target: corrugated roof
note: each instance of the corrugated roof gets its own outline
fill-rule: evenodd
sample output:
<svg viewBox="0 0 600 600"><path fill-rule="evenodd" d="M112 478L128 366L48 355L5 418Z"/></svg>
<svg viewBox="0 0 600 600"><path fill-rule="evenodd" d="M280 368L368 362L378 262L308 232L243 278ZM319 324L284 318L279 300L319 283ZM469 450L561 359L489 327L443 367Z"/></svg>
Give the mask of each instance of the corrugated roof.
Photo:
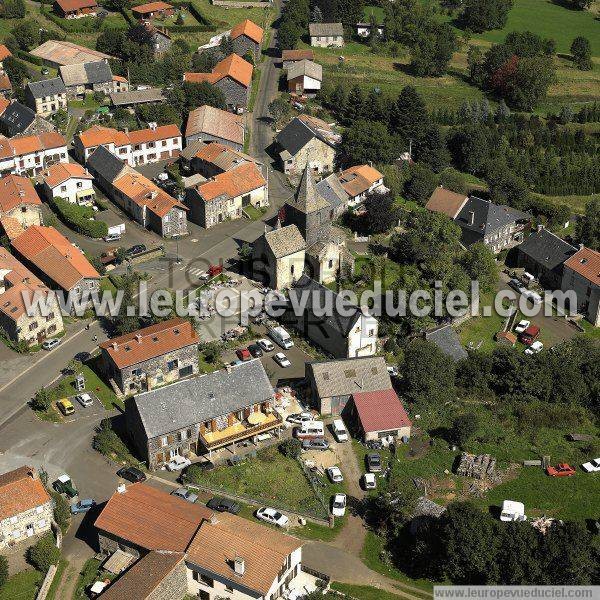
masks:
<svg viewBox="0 0 600 600"><path fill-rule="evenodd" d="M155 1L157 2L152 2L133 7L132 6L131 11L135 13L142 14L152 13L158 11L162 11L175 8L173 6L165 2L161 1Z"/></svg>
<svg viewBox="0 0 600 600"><path fill-rule="evenodd" d="M0 475L0 521L10 517L15 516L50 502L50 497L33 468L28 466L23 466L11 471Z"/></svg>
<svg viewBox="0 0 600 600"><path fill-rule="evenodd" d="M110 94L111 103L115 106L124 106L138 104L157 102L161 102L165 100L162 90L158 88L153 88L146 90L135 90L119 92L114 92Z"/></svg>
<svg viewBox="0 0 600 600"><path fill-rule="evenodd" d="M320 64L307 60L300 60L289 66L287 72L287 82L298 77L306 76L321 82L323 78L322 66Z"/></svg>
<svg viewBox="0 0 600 600"><path fill-rule="evenodd" d="M353 398L363 430L367 433L374 432L392 430L411 426L412 424L402 403L393 389L389 388L367 392L356 392L352 394Z"/></svg>
<svg viewBox="0 0 600 600"><path fill-rule="evenodd" d="M310 37L320 37L343 36L344 32L342 23L309 23L309 33Z"/></svg>

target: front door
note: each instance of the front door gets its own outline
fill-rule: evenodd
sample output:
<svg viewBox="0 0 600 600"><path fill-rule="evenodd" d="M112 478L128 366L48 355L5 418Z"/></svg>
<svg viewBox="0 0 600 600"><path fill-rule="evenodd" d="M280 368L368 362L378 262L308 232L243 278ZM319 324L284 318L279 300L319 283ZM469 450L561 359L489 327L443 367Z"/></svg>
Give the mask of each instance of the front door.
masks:
<svg viewBox="0 0 600 600"><path fill-rule="evenodd" d="M27 537L32 537L34 534L34 529L33 524L28 524L26 527L26 531Z"/></svg>

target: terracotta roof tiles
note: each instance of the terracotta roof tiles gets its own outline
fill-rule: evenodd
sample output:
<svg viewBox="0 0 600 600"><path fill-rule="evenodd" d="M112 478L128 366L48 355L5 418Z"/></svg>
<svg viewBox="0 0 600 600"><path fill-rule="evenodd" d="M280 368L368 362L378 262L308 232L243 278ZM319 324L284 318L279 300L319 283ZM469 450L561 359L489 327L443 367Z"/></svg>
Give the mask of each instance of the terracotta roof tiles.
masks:
<svg viewBox="0 0 600 600"><path fill-rule="evenodd" d="M156 1L136 6L130 9L132 12L140 14L145 14L172 9L175 7L165 2L161 1Z"/></svg>
<svg viewBox="0 0 600 600"><path fill-rule="evenodd" d="M348 168L339 175L339 179L342 186L350 197L355 197L368 191L370 187L384 177L379 171L368 165L360 165Z"/></svg>
<svg viewBox="0 0 600 600"><path fill-rule="evenodd" d="M467 201L468 197L462 194L458 194L439 186L432 193L426 205L427 209L433 212L437 212L445 214L453 219L457 217L464 205Z"/></svg>
<svg viewBox="0 0 600 600"><path fill-rule="evenodd" d="M582 276L595 285L600 286L600 253L589 248L582 248L572 256L566 260L565 265Z"/></svg>
<svg viewBox="0 0 600 600"><path fill-rule="evenodd" d="M196 73L188 72L184 73L184 81L195 83L200 83L206 81L213 84L228 76L245 87L250 87L252 80L253 70L253 66L236 54L231 54L216 65L211 73Z"/></svg>
<svg viewBox="0 0 600 600"><path fill-rule="evenodd" d="M28 178L15 175L8 175L0 180L0 212L8 212L22 204L35 205L41 205L42 203L31 182Z"/></svg>
<svg viewBox="0 0 600 600"><path fill-rule="evenodd" d="M223 196L233 198L250 192L266 185L266 182L260 171L254 163L244 163L229 171L217 175L212 179L197 186L196 189L205 201L210 201Z"/></svg>
<svg viewBox="0 0 600 600"><path fill-rule="evenodd" d="M65 13L76 11L85 8L95 8L98 6L96 0L55 0L56 2Z"/></svg>
<svg viewBox="0 0 600 600"><path fill-rule="evenodd" d="M83 167L77 163L57 163L48 167L48 170L43 173L44 181L50 188L53 188L72 178L85 179L92 180L93 178L89 172Z"/></svg>
<svg viewBox="0 0 600 600"><path fill-rule="evenodd" d="M233 27L230 34L231 39L235 39L243 35L249 38L258 44L262 43L264 32L262 28L250 20L247 19Z"/></svg>
<svg viewBox="0 0 600 600"><path fill-rule="evenodd" d="M401 401L393 389L375 390L377 391L353 393L353 398L363 430L366 432L387 431L411 426L412 424Z"/></svg>
<svg viewBox="0 0 600 600"><path fill-rule="evenodd" d="M12 54L8 48L3 44L0 44L0 61L2 61L7 58L11 56L12 56Z"/></svg>
<svg viewBox="0 0 600 600"><path fill-rule="evenodd" d="M0 475L0 521L48 503L51 500L49 495L32 467L24 466Z"/></svg>

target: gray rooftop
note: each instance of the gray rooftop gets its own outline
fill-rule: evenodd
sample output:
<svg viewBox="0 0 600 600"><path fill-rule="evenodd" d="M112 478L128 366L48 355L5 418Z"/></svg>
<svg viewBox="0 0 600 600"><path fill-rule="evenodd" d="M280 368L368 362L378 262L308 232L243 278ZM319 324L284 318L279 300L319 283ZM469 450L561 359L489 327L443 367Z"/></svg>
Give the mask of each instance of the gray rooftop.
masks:
<svg viewBox="0 0 600 600"><path fill-rule="evenodd" d="M165 100L162 90L158 88L151 88L147 90L135 90L123 92L116 92L110 94L111 103L115 106L122 106L155 102L161 102Z"/></svg>
<svg viewBox="0 0 600 600"><path fill-rule="evenodd" d="M249 406L270 400L274 394L272 386L259 358L231 367L231 371L223 370L182 381L138 395L134 399L143 427L149 439L154 437L238 411Z"/></svg>
<svg viewBox="0 0 600 600"><path fill-rule="evenodd" d="M36 113L28 107L15 100L10 104L0 116L0 128L9 138L25 132L30 125L36 120Z"/></svg>
<svg viewBox="0 0 600 600"><path fill-rule="evenodd" d="M113 77L110 65L106 62L100 61L61 66L59 69L61 78L66 86L89 85L111 82Z"/></svg>
<svg viewBox="0 0 600 600"><path fill-rule="evenodd" d="M304 59L293 63L289 67L287 73L287 80L289 81L301 76L307 76L321 82L323 78L321 65L312 61Z"/></svg>
<svg viewBox="0 0 600 600"><path fill-rule="evenodd" d="M342 23L309 23L309 32L311 37L338 36L343 37L344 32Z"/></svg>
<svg viewBox="0 0 600 600"><path fill-rule="evenodd" d="M335 210L341 206L345 207L349 201L349 196L342 186L336 173L332 173L327 177L323 179L316 184L316 188L318 192L330 205Z"/></svg>
<svg viewBox="0 0 600 600"><path fill-rule="evenodd" d="M545 228L541 228L530 235L518 247L519 251L528 256L539 265L548 270L553 270L560 266L569 258L576 253L578 249L554 234Z"/></svg>
<svg viewBox="0 0 600 600"><path fill-rule="evenodd" d="M333 148L339 140L336 134L330 126L323 122L321 126L318 120L314 119L296 117L285 126L276 136L276 140L279 145L293 157L308 144L315 137Z"/></svg>
<svg viewBox="0 0 600 600"><path fill-rule="evenodd" d="M62 94L66 93L66 88L61 78L55 76L55 78L39 81L33 81L27 84L29 89L34 98L50 97L58 94Z"/></svg>
<svg viewBox="0 0 600 600"><path fill-rule="evenodd" d="M451 325L446 325L426 333L425 338L429 341L433 342L442 352L456 361L467 358L468 354L462 345L458 335Z"/></svg>
<svg viewBox="0 0 600 600"><path fill-rule="evenodd" d="M276 258L281 258L305 249L306 245L305 241L296 225L292 224L284 227L278 228L264 234L266 243L270 248Z"/></svg>
<svg viewBox="0 0 600 600"><path fill-rule="evenodd" d="M341 395L349 395L355 393L391 389L392 386L384 358L380 357L359 357L353 358L309 363L319 398L324 398Z"/></svg>
<svg viewBox="0 0 600 600"><path fill-rule="evenodd" d="M89 157L87 161L86 166L93 176L100 176L107 181L112 183L127 165L119 158L115 156L103 146L99 146Z"/></svg>
<svg viewBox="0 0 600 600"><path fill-rule="evenodd" d="M303 213L308 214L321 210L330 206L326 199L319 194L314 177L307 161L307 164L303 173L299 186L295 195L287 203Z"/></svg>

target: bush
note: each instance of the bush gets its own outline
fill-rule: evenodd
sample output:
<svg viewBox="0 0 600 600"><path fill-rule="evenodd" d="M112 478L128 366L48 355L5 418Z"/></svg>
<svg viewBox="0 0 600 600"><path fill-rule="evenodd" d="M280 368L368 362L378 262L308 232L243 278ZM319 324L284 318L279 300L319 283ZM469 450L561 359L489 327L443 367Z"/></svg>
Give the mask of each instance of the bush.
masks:
<svg viewBox="0 0 600 600"><path fill-rule="evenodd" d="M286 440L279 445L279 451L285 456L291 458L298 458L300 454L302 445L299 439L291 438Z"/></svg>
<svg viewBox="0 0 600 600"><path fill-rule="evenodd" d="M115 459L122 462L131 463L137 463L131 455L126 445L118 435L112 428L112 424L110 419L103 419L94 436L92 444L93 448L108 458Z"/></svg>
<svg viewBox="0 0 600 600"><path fill-rule="evenodd" d="M97 239L105 237L108 232L108 225L102 221L92 220L95 213L90 207L80 206L69 202L61 198L53 198L49 203L64 223L78 233Z"/></svg>
<svg viewBox="0 0 600 600"><path fill-rule="evenodd" d="M31 406L34 411L44 412L50 409L52 403L52 399L49 393L46 388L42 388L36 392L31 402Z"/></svg>
<svg viewBox="0 0 600 600"><path fill-rule="evenodd" d="M71 520L70 509L69 504L63 496L56 492L52 491L51 494L55 504L54 509L54 519L60 528L63 534L67 532L69 528Z"/></svg>
<svg viewBox="0 0 600 600"><path fill-rule="evenodd" d="M6 557L4 556L0 556L0 589L8 579L8 562Z"/></svg>
<svg viewBox="0 0 600 600"><path fill-rule="evenodd" d="M472 413L467 413L465 414L459 415L454 418L450 433L451 441L463 449L464 449L466 445L473 437L479 429L479 419L477 415Z"/></svg>
<svg viewBox="0 0 600 600"><path fill-rule="evenodd" d="M45 574L51 565L56 565L60 559L60 550L56 547L54 537L52 533L48 533L43 537L33 546L28 549L27 554L27 561L31 564L38 570Z"/></svg>

